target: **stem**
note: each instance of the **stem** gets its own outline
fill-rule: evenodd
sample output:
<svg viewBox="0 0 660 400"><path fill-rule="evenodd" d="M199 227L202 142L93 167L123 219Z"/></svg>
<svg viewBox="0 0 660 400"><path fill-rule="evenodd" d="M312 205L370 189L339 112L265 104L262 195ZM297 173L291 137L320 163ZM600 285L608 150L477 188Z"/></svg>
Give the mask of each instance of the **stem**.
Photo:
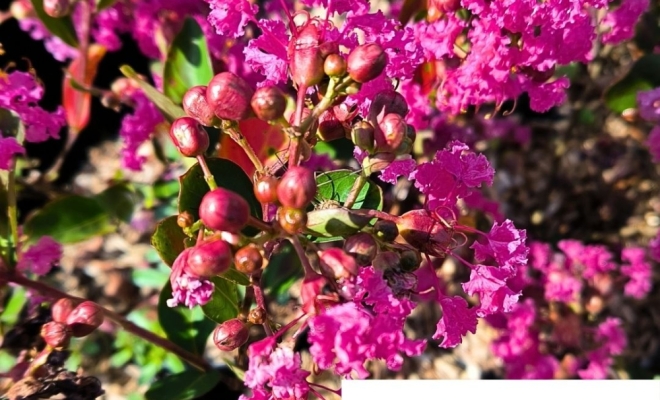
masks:
<svg viewBox="0 0 660 400"><path fill-rule="evenodd" d="M333 393L337 395L341 395L341 389L334 390L323 385L312 382L308 382L308 384L319 388Z"/></svg>
<svg viewBox="0 0 660 400"><path fill-rule="evenodd" d="M290 240L300 259L304 269L306 276L318 275L312 268L308 258L305 253L305 251L298 237L294 235L290 239Z"/></svg>
<svg viewBox="0 0 660 400"><path fill-rule="evenodd" d="M11 163L11 167L8 172L7 181L7 200L8 208L7 208L11 238L12 242L10 246L10 252L8 255L8 267L10 271L12 271L17 260L17 248L19 240L17 214L17 206L15 182L15 159L12 159Z"/></svg>
<svg viewBox="0 0 660 400"><path fill-rule="evenodd" d="M291 141L289 147L289 168L295 167L299 164L300 152L300 142L305 131L304 129L292 129L293 135L291 135ZM307 87L305 85L298 88L295 114L294 117L294 126L299 128L302 118L302 114Z"/></svg>
<svg viewBox="0 0 660 400"><path fill-rule="evenodd" d="M349 210L353 213L358 214L389 221L397 223L399 221L399 217L381 211L368 209L360 209L356 210Z"/></svg>
<svg viewBox="0 0 660 400"><path fill-rule="evenodd" d="M357 199L359 194L364 186L367 182L367 178L364 173L362 169L360 173L355 181L343 206L346 208L351 209Z"/></svg>
<svg viewBox="0 0 660 400"><path fill-rule="evenodd" d="M203 358L191 353L170 341L138 326L121 315L100 306L103 311L104 316L129 332L178 356L192 366L202 371L210 371L212 368ZM21 275L15 274L3 274L2 279L36 291L40 294L54 299L65 298L69 298L79 302L86 301L86 299L76 297L60 291L43 283L31 280Z"/></svg>
<svg viewBox="0 0 660 400"><path fill-rule="evenodd" d="M266 303L264 294L262 289L260 285L260 276L258 276L253 278L252 285L254 295L258 307L266 311L266 316L268 313L268 309ZM267 315L266 319L262 325L265 331L268 336L273 336L273 332L270 326L269 319Z"/></svg>
<svg viewBox="0 0 660 400"><path fill-rule="evenodd" d="M251 215L250 214L248 221L248 225L265 232L272 233L273 231L273 227L269 224L256 218Z"/></svg>
<svg viewBox="0 0 660 400"><path fill-rule="evenodd" d="M198 155L197 158L199 164L203 172L205 181L206 181L210 189L213 190L218 188L217 184L209 168L203 155Z"/></svg>
<svg viewBox="0 0 660 400"><path fill-rule="evenodd" d="M264 168L262 162L256 154L254 150L239 130L234 126L225 126L224 129L234 142L240 146L248 157L254 166L256 170L260 175L264 175Z"/></svg>

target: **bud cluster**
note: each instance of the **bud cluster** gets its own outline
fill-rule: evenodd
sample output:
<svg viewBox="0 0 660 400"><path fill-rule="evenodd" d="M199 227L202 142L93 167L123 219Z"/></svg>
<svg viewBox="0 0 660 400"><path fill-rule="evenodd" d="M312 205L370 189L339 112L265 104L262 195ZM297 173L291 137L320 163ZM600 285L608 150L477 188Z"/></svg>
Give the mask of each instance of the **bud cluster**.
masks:
<svg viewBox="0 0 660 400"><path fill-rule="evenodd" d="M41 335L47 345L53 348L60 348L68 346L71 337L83 337L89 335L101 325L103 321L103 309L95 303L90 301L77 302L69 298L62 298L53 303L51 309L52 321L43 325L41 331Z"/></svg>

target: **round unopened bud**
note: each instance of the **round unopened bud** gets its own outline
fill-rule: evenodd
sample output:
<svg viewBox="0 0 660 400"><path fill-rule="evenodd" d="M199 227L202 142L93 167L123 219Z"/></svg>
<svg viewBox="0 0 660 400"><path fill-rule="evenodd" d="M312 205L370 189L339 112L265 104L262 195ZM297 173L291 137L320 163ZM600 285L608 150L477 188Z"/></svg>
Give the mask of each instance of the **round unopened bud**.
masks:
<svg viewBox="0 0 660 400"><path fill-rule="evenodd" d="M303 210L297 208L283 207L279 207L277 214L278 222L281 228L287 233L292 235L300 233L305 226L307 222L307 213Z"/></svg>
<svg viewBox="0 0 660 400"><path fill-rule="evenodd" d="M175 120L172 124L169 131L170 137L176 147L183 156L190 157L196 157L204 154L209 146L209 136L205 129L194 119L190 117L182 117Z"/></svg>
<svg viewBox="0 0 660 400"><path fill-rule="evenodd" d="M317 186L313 171L307 168L300 166L289 168L282 177L277 188L277 194L280 203L287 207L300 209L305 207L313 200L317 190Z"/></svg>
<svg viewBox="0 0 660 400"><path fill-rule="evenodd" d="M78 305L69 315L66 321L66 324L70 329L74 337L83 337L88 335L98 328L102 324L104 317L102 307L91 301L85 301Z"/></svg>
<svg viewBox="0 0 660 400"><path fill-rule="evenodd" d="M390 113L385 116L379 125L379 129L375 131L376 151L389 152L393 152L401 143L406 136L407 128L404 118L399 115L394 113Z"/></svg>
<svg viewBox="0 0 660 400"><path fill-rule="evenodd" d="M254 192L255 196L259 202L263 204L274 203L278 201L277 192L277 188L279 184L279 181L276 177L267 175L255 181L254 188Z"/></svg>
<svg viewBox="0 0 660 400"><path fill-rule="evenodd" d="M218 74L209 82L206 93L206 98L207 102L214 112L217 117L224 120L241 120L247 118L251 112L251 107L250 102L253 95L253 90L245 80L238 76L230 72L223 72Z"/></svg>
<svg viewBox="0 0 660 400"><path fill-rule="evenodd" d="M380 220L375 223L373 228L375 235L381 240L386 242L390 242L394 241L399 234L399 231L395 222L384 220Z"/></svg>
<svg viewBox="0 0 660 400"><path fill-rule="evenodd" d="M242 273L250 275L260 270L263 264L263 258L257 246L253 244L243 247L236 252L234 256L234 263L237 270Z"/></svg>
<svg viewBox="0 0 660 400"><path fill-rule="evenodd" d="M217 120L213 109L209 104L206 97L207 91L207 86L200 85L191 87L184 95L182 99L182 106L187 115L195 119L204 126L212 126L216 124Z"/></svg>
<svg viewBox="0 0 660 400"><path fill-rule="evenodd" d="M222 274L230 267L232 259L232 253L230 245L223 240L214 240L200 243L193 247L188 257L188 262L187 269L195 275L206 278L216 276Z"/></svg>
<svg viewBox="0 0 660 400"><path fill-rule="evenodd" d="M280 89L275 86L268 86L257 89L251 100L251 105L254 112L259 119L266 121L273 121L278 119L283 116L287 103L285 96Z"/></svg>
<svg viewBox="0 0 660 400"><path fill-rule="evenodd" d="M213 340L215 345L222 351L231 351L241 346L246 343L249 337L249 331L243 322L236 318L227 321L217 326L213 333Z"/></svg>
<svg viewBox="0 0 660 400"><path fill-rule="evenodd" d="M79 303L69 298L61 298L51 305L51 313L53 321L62 323L66 323L66 321L71 312L72 312Z"/></svg>
<svg viewBox="0 0 660 400"><path fill-rule="evenodd" d="M405 117L409 111L408 105L403 95L393 90L389 90L380 92L376 95L369 108L369 120L377 124L379 124L384 116L392 113L400 115L401 117Z"/></svg>
<svg viewBox="0 0 660 400"><path fill-rule="evenodd" d="M180 213L177 218L177 225L182 228L186 228L190 227L195 223L193 215L189 212L187 211L183 211L185 212Z"/></svg>
<svg viewBox="0 0 660 400"><path fill-rule="evenodd" d="M345 59L339 54L330 54L325 58L324 65L324 73L331 77L335 77L339 78L345 75L347 70L347 64Z"/></svg>
<svg viewBox="0 0 660 400"><path fill-rule="evenodd" d="M70 14L72 4L70 0L43 0L43 9L45 13L51 17L56 18L61 18Z"/></svg>
<svg viewBox="0 0 660 400"><path fill-rule="evenodd" d="M69 328L63 323L52 321L43 325L41 329L41 335L48 346L55 348L61 347L65 347L68 345L71 335Z"/></svg>
<svg viewBox="0 0 660 400"><path fill-rule="evenodd" d="M377 244L372 235L362 232L363 233L358 233L347 238L344 244L344 250L355 259L356 263L360 266L366 266L370 264L376 255L378 248Z"/></svg>
<svg viewBox="0 0 660 400"><path fill-rule="evenodd" d="M13 1L11 3L9 11L12 17L19 21L20 21L26 18L34 17L35 13L29 2L26 2L27 4L21 1Z"/></svg>
<svg viewBox="0 0 660 400"><path fill-rule="evenodd" d="M317 26L313 23L307 23L298 33L294 40L290 41L289 48L289 65L291 72L293 81L299 88L304 87L309 87L320 83L324 76L323 65L323 59L319 47L321 35Z"/></svg>
<svg viewBox="0 0 660 400"><path fill-rule="evenodd" d="M373 267L378 270L385 271L395 269L399 267L401 262L400 256L398 253L391 251L386 251L378 253L372 262Z"/></svg>
<svg viewBox="0 0 660 400"><path fill-rule="evenodd" d="M387 63L387 56L380 45L373 43L358 45L349 55L347 62L347 70L350 77L355 81L360 83L364 83L372 80L379 76L384 70Z"/></svg>
<svg viewBox="0 0 660 400"><path fill-rule="evenodd" d="M404 271L408 272L412 272L418 269L421 264L422 260L421 255L418 251L412 249L408 249L400 253L401 263L401 267Z"/></svg>
<svg viewBox="0 0 660 400"><path fill-rule="evenodd" d="M202 199L199 209L199 216L205 226L213 230L226 231L236 233L242 229L247 223L249 219L249 206L246 200L238 194L232 191L222 188L217 188L206 193Z"/></svg>
<svg viewBox="0 0 660 400"><path fill-rule="evenodd" d="M351 132L351 139L356 146L363 150L369 151L373 151L374 147L375 140L374 135L374 127L368 122L363 120L355 124Z"/></svg>
<svg viewBox="0 0 660 400"><path fill-rule="evenodd" d="M430 255L437 256L443 256L451 245L453 237L453 231L449 228L433 219L425 210L413 210L403 214L398 220L396 224L400 234L405 241L415 248Z"/></svg>
<svg viewBox="0 0 660 400"><path fill-rule="evenodd" d="M267 315L266 310L260 307L258 307L253 309L249 312L248 319L249 322L256 325L260 325L265 323L267 319Z"/></svg>
<svg viewBox="0 0 660 400"><path fill-rule="evenodd" d="M319 51L321 55L322 58L325 59L329 56L333 54L338 54L339 52L339 45L337 42L333 41L325 41L319 45Z"/></svg>
<svg viewBox="0 0 660 400"><path fill-rule="evenodd" d="M330 141L340 139L346 136L347 131L343 124L336 116L333 110L329 109L322 114L319 118L319 122L318 133L321 137L323 141Z"/></svg>
<svg viewBox="0 0 660 400"><path fill-rule="evenodd" d="M373 155L365 157L362 164L363 171L366 176L368 176L374 173L382 171L385 169L395 160L396 156L394 153L388 152L381 152Z"/></svg>
<svg viewBox="0 0 660 400"><path fill-rule="evenodd" d="M358 271L358 267L355 259L341 249L337 248L330 248L320 252L319 255L320 268L324 275L336 279L348 278L357 275Z"/></svg>

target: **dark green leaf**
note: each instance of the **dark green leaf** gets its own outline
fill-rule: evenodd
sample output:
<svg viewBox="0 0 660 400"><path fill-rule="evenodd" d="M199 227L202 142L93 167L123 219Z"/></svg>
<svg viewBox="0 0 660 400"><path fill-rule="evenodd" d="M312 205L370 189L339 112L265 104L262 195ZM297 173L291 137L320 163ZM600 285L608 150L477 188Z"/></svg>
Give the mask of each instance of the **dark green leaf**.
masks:
<svg viewBox="0 0 660 400"><path fill-rule="evenodd" d="M181 30L174 40L169 50L164 70L164 82L165 94L176 103L180 103L185 93L191 86L206 85L213 77L212 63L203 31L194 19L187 17Z"/></svg>
<svg viewBox="0 0 660 400"><path fill-rule="evenodd" d="M95 196L96 200L100 203L113 218L127 223L130 222L135 206L139 202L139 198L135 192L125 184L118 184L108 188L104 191Z"/></svg>
<svg viewBox="0 0 660 400"><path fill-rule="evenodd" d="M181 373L169 376L156 382L149 388L145 394L146 400L191 400L199 397L207 393L215 387L220 380L220 375L218 371L213 370L206 372L202 372L195 370L189 370Z"/></svg>
<svg viewBox="0 0 660 400"><path fill-rule="evenodd" d="M314 236L318 236L328 238L339 238L348 236L356 233L367 225L372 218L356 214L345 208L341 207L336 208L321 209L308 212L306 228L306 232Z"/></svg>
<svg viewBox="0 0 660 400"><path fill-rule="evenodd" d="M239 166L229 160L220 158L208 158L206 162L218 185L220 187L236 192L246 199L250 207L252 216L261 219L261 205L254 195L252 182ZM180 178L179 213L186 211L192 214L195 220L199 218L198 213L198 209L203 197L209 190L208 186L205 180L201 167L196 163ZM246 228L243 233L250 235L256 234L256 230L251 228Z"/></svg>
<svg viewBox="0 0 660 400"><path fill-rule="evenodd" d="M159 322L169 340L194 354L203 355L206 343L210 334L216 326L214 322L206 318L199 307L191 309L181 306L171 308L166 303L168 299L172 298L172 290L170 282L167 282L160 293L158 305L158 316Z"/></svg>
<svg viewBox="0 0 660 400"><path fill-rule="evenodd" d="M96 9L97 11L101 11L114 5L117 1L118 0L96 0Z"/></svg>
<svg viewBox="0 0 660 400"><path fill-rule="evenodd" d="M250 285L250 281L248 277L244 274L238 271L233 267L232 267L220 276L222 278L231 282L235 283L239 285L246 286Z"/></svg>
<svg viewBox="0 0 660 400"><path fill-rule="evenodd" d="M11 297L8 302L4 305L4 309L0 315L0 321L9 325L12 326L18 321L21 312L24 306L28 300L26 289L19 287L15 287L12 292Z"/></svg>
<svg viewBox="0 0 660 400"><path fill-rule="evenodd" d="M303 277L303 273L302 266L298 257L292 246L289 242L284 242L281 250L272 256L262 276L261 281L265 289L270 296L277 297L285 295L294 283Z"/></svg>
<svg viewBox="0 0 660 400"><path fill-rule="evenodd" d="M238 367L234 361L227 358L223 358L223 360L226 364L229 369L236 375L236 377L242 381L244 381L245 377L245 371Z"/></svg>
<svg viewBox="0 0 660 400"><path fill-rule="evenodd" d="M59 18L53 18L46 14L43 7L43 0L31 0L34 10L37 16L48 30L49 32L58 37L68 45L74 48L78 48L78 42L76 33L70 16Z"/></svg>
<svg viewBox="0 0 660 400"><path fill-rule="evenodd" d="M236 284L225 279L215 277L211 279L215 286L212 298L206 305L202 306L202 309L207 317L219 324L233 318L237 317L239 313L239 308L238 304L239 300L239 296Z"/></svg>
<svg viewBox="0 0 660 400"><path fill-rule="evenodd" d="M626 75L607 89L604 94L605 102L608 107L615 112L621 113L627 109L637 108L637 92L652 89L660 86L660 54L648 54L637 60Z"/></svg>
<svg viewBox="0 0 660 400"><path fill-rule="evenodd" d="M110 223L110 217L101 204L96 199L73 195L57 199L48 204L42 209L30 216L24 225L24 233L28 235L31 241L35 241L41 237L47 235L64 244L83 241L92 237L111 232L114 229Z"/></svg>
<svg viewBox="0 0 660 400"><path fill-rule="evenodd" d="M156 198L163 199L168 199L174 197L178 194L179 188L179 183L176 181L159 181L153 186L154 190L154 194Z"/></svg>
<svg viewBox="0 0 660 400"><path fill-rule="evenodd" d="M349 170L336 170L318 175L316 179L318 187L317 199L322 200L334 200L341 203L345 202L354 183L358 176L355 171ZM383 205L382 191L379 186L368 180L361 190L352 208L357 209L365 208L370 209L381 210Z"/></svg>
<svg viewBox="0 0 660 400"><path fill-rule="evenodd" d="M126 77L132 80L139 85L146 95L161 112L166 119L171 122L180 117L186 116L186 115L182 108L176 105L174 102L151 85L139 77L137 73L129 66L124 65L119 69Z"/></svg>
<svg viewBox="0 0 660 400"><path fill-rule="evenodd" d="M170 266L173 264L179 254L185 249L184 240L188 237L177 224L177 216L171 216L162 220L158 224L154 233L151 239L151 243L165 263Z"/></svg>

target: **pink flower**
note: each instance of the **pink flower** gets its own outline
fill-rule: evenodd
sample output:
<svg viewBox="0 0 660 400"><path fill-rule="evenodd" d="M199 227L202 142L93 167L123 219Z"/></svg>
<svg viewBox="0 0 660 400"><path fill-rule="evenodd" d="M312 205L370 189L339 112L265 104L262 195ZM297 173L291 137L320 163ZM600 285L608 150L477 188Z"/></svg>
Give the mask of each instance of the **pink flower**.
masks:
<svg viewBox="0 0 660 400"><path fill-rule="evenodd" d="M622 260L627 263L621 266L621 273L630 278L623 289L625 294L635 298L640 299L647 295L651 291L652 277L652 267L646 260L646 251L642 248L625 248L622 252Z"/></svg>
<svg viewBox="0 0 660 400"><path fill-rule="evenodd" d="M65 62L77 57L78 53L77 49L71 47L65 43L59 38L51 34L38 18L29 17L21 19L18 21L20 29L28 33L33 40L43 40L46 50L57 60L61 62Z"/></svg>
<svg viewBox="0 0 660 400"><path fill-rule="evenodd" d="M517 229L509 219L500 224L495 223L488 234L485 235L487 240L486 244L475 242L471 247L475 252L475 257L480 263L492 259L500 268L512 270L516 269L519 265L526 265L529 248L525 245L526 237L526 231Z"/></svg>
<svg viewBox="0 0 660 400"><path fill-rule="evenodd" d="M153 103L140 91L135 91L131 97L135 107L132 114L126 115L122 121L121 127L119 133L125 143L122 150L122 163L127 169L138 171L140 170L145 159L137 154L138 148L146 141L147 141L158 125L164 121L163 116Z"/></svg>
<svg viewBox="0 0 660 400"><path fill-rule="evenodd" d="M582 289L582 282L574 276L562 266L555 265L555 268L551 267L544 277L545 285L544 287L545 291L545 298L549 301L558 301L566 303L570 303L576 301Z"/></svg>
<svg viewBox="0 0 660 400"><path fill-rule="evenodd" d="M191 247L179 254L172 266L170 281L172 288L172 294L173 298L167 300L168 307L175 307L181 304L185 305L191 309L198 305L204 305L211 299L214 289L214 285L211 281L200 278L188 272L187 267L188 257L192 249Z"/></svg>
<svg viewBox="0 0 660 400"><path fill-rule="evenodd" d="M660 162L660 125L653 128L649 134L646 143L653 158L653 162Z"/></svg>
<svg viewBox="0 0 660 400"><path fill-rule="evenodd" d="M209 4L211 11L208 17L209 22L214 26L218 34L236 38L241 37L244 33L244 28L249 21L254 20L258 10L258 6L252 4L246 0L206 0Z"/></svg>
<svg viewBox="0 0 660 400"><path fill-rule="evenodd" d="M655 238L650 241L649 246L649 254L651 258L657 262L660 262L660 231L659 231Z"/></svg>
<svg viewBox="0 0 660 400"><path fill-rule="evenodd" d="M402 158L393 162L386 168L380 173L379 177L381 181L393 184L396 184L398 178L402 176L407 178L415 169L418 166L415 160L411 158Z"/></svg>
<svg viewBox="0 0 660 400"><path fill-rule="evenodd" d="M44 275L48 273L53 266L57 264L62 256L62 246L50 236L42 236L36 243L32 245L25 251L20 251L17 267L18 271L29 271L38 275Z"/></svg>
<svg viewBox="0 0 660 400"><path fill-rule="evenodd" d="M643 91L638 92L637 97L637 103L640 115L644 119L650 122L656 122L660 123L660 86L659 88Z"/></svg>
<svg viewBox="0 0 660 400"><path fill-rule="evenodd" d="M461 285L468 295L478 295L480 300L480 305L477 311L477 315L481 317L498 312L507 312L511 311L521 294L521 290L515 290L510 287L507 282L513 275L511 271L490 266L478 265L471 270L470 280Z"/></svg>
<svg viewBox="0 0 660 400"><path fill-rule="evenodd" d="M600 24L610 28L609 32L603 34L603 43L617 43L632 38L635 32L634 29L636 23L644 11L648 10L649 4L649 0L623 0L617 8L609 12Z"/></svg>
<svg viewBox="0 0 660 400"><path fill-rule="evenodd" d="M357 0L353 1L349 0L302 0L301 3L309 7L321 6L327 9L328 14L331 15L334 13L341 14L349 12L359 15L369 11L369 0Z"/></svg>
<svg viewBox="0 0 660 400"><path fill-rule="evenodd" d="M5 138L1 136L1 131L0 134L0 169L7 170L11 167L11 161L14 155L19 154L25 154L25 150L17 141L14 137L9 137Z"/></svg>
<svg viewBox="0 0 660 400"><path fill-rule="evenodd" d="M442 309L442 317L437 324L436 331L432 338L437 339L444 337L440 347L447 348L451 348L456 346L462 342L462 336L466 335L468 331L475 334L477 325L477 318L475 308L468 308L468 303L462 298L457 295L452 297L446 297L440 300L440 304Z"/></svg>
<svg viewBox="0 0 660 400"><path fill-rule="evenodd" d="M267 78L258 84L259 87L281 83L286 83L288 79L288 58L286 45L289 41L285 25L282 21L276 20L260 20L259 23L262 33L258 38L250 40L248 44L244 49L245 59L245 63L257 72L258 72Z"/></svg>

